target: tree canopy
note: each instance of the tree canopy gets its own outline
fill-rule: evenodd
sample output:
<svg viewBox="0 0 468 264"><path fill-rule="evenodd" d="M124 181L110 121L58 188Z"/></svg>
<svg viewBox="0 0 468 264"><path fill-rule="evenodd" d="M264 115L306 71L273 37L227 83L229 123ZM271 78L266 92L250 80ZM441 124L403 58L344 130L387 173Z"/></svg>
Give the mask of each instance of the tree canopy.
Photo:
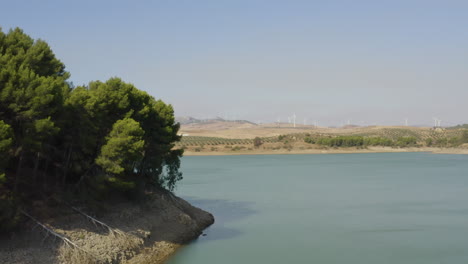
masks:
<svg viewBox="0 0 468 264"><path fill-rule="evenodd" d="M65 69L65 65L58 59L45 41L33 39L17 27L5 33L0 29L0 152L2 156L0 163L0 189L4 199L14 197L16 201L27 202L30 196L46 195L66 191L85 192L89 193L116 188L110 183L118 181L130 183L135 192L142 192L150 188L165 188L172 191L176 182L182 178L179 168L182 150L173 150L174 143L181 138L177 135L179 124L175 122L173 107L168 105L118 78L112 78L104 82L94 81L84 86L74 87L68 80L70 75Z"/></svg>

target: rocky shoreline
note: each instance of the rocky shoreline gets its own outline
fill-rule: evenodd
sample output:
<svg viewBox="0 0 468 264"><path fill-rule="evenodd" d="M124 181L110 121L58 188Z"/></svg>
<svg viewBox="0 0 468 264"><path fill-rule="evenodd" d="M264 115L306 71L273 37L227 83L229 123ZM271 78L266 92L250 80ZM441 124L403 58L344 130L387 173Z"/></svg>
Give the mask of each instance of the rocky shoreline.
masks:
<svg viewBox="0 0 468 264"><path fill-rule="evenodd" d="M140 204L121 202L108 206L94 218L106 224L109 228L96 223L76 211L66 209L60 210L60 214L51 216L38 210L34 210L33 214L50 229L72 241L76 246L70 245L51 235L32 221L28 220L20 232L16 232L8 237L0 237L0 258L3 263L19 263L23 264L48 263L60 264L65 263L147 263L156 264L163 263L182 245L200 236L203 230L214 223L214 218L211 214L193 206L184 200L167 192L152 193L150 201Z"/></svg>

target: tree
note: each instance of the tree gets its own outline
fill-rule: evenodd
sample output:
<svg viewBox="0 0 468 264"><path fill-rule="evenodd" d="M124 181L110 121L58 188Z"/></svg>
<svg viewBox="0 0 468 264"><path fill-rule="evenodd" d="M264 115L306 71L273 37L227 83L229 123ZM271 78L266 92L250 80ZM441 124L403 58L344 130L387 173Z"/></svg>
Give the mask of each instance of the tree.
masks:
<svg viewBox="0 0 468 264"><path fill-rule="evenodd" d="M425 140L426 146L428 146L429 147L433 145L433 139L432 138L428 138Z"/></svg>
<svg viewBox="0 0 468 264"><path fill-rule="evenodd" d="M24 164L32 163L38 166L41 156L47 156L51 153L44 153L50 144L54 133L58 131L55 123L62 108L63 99L69 89L68 83L66 81L69 75L65 70L65 66L57 59L48 45L43 41L39 40L35 41L21 30L17 28L6 33L0 32L0 118L13 129L14 137L13 147L14 151L13 163L17 164L15 186L15 190L19 183ZM28 182L29 178L24 178L23 182Z"/></svg>
<svg viewBox="0 0 468 264"><path fill-rule="evenodd" d="M461 136L460 137L460 141L463 145L463 143L468 143L468 130L464 129L462 132Z"/></svg>
<svg viewBox="0 0 468 264"><path fill-rule="evenodd" d="M13 142L12 133L11 127L2 120L0 120L0 155L3 159L0 159L0 189L2 184L6 182L5 173L4 174L4 169L7 164L10 157L10 149Z"/></svg>
<svg viewBox="0 0 468 264"><path fill-rule="evenodd" d="M417 145L417 138L413 137L399 137L397 140L396 145L400 147L412 147Z"/></svg>
<svg viewBox="0 0 468 264"><path fill-rule="evenodd" d="M144 144L143 148L144 156L132 171L139 175L139 188L143 190L148 187L162 187L172 190L178 180L182 179L182 175L178 170L180 163L179 159L182 155L183 150L173 150L174 143L181 139L177 134L180 125L175 122L173 108L160 100L156 100L145 92L139 90L132 85L124 82L118 78L112 78L105 82L92 82L86 87L79 87L73 90L66 104L69 109L68 116L74 116L78 112L82 113L74 119L74 123L69 125L63 136L75 135L74 139L69 144L79 148L71 157L71 166L77 162L83 165L73 169L78 171L82 174L91 170L106 141L106 137L111 131L114 123L121 119L130 118L139 123L144 132L143 138ZM80 146L76 146L73 142L84 142ZM85 124L85 126L76 127L78 123Z"/></svg>
<svg viewBox="0 0 468 264"><path fill-rule="evenodd" d="M125 118L114 123L112 130L107 138L106 144L102 146L101 153L96 160L96 164L100 166L108 173L112 175L133 174L134 169L138 163L140 163L144 155L143 151L144 143L143 137L144 133L138 122L130 118Z"/></svg>
<svg viewBox="0 0 468 264"><path fill-rule="evenodd" d="M0 232L4 231L9 229L15 225L17 221L17 214L13 198L10 191L5 185L7 181L4 170L10 158L10 150L13 142L12 133L11 127L4 122L5 121L0 120L0 155L2 158L0 161Z"/></svg>
<svg viewBox="0 0 468 264"><path fill-rule="evenodd" d="M10 213L5 217L1 216L0 221L3 226L3 219L11 219L15 214L15 203L20 201L22 207L33 197L38 197L69 192L84 194L101 192L102 186L116 179L127 182L141 193L152 188L163 188L173 190L177 181L183 178L179 168L183 150L174 150L174 145L181 137L177 135L180 125L174 121L174 109L170 106L118 78L112 78L104 82L94 81L85 86L75 87L67 81L70 75L65 70L65 65L57 59L46 42L33 39L17 28L4 33L0 29L0 153L3 157L0 161L0 210L7 208ZM114 188L109 183L105 188Z"/></svg>
<svg viewBox="0 0 468 264"><path fill-rule="evenodd" d="M256 148L260 147L263 143L261 139L262 138L256 137L255 137L253 141L253 144L255 148Z"/></svg>

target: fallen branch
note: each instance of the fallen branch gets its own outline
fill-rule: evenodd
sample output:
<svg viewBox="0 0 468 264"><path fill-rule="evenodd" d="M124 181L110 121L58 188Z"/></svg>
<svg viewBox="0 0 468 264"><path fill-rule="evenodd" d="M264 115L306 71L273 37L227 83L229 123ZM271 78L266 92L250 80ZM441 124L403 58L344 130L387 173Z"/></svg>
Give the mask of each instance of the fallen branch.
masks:
<svg viewBox="0 0 468 264"><path fill-rule="evenodd" d="M124 232L118 229L110 227L110 226L83 212L77 208L70 205L69 205L72 209L85 217L90 221L96 226L97 226L97 224L103 227L108 229L111 234L114 235L115 233L121 235L126 235Z"/></svg>
<svg viewBox="0 0 468 264"><path fill-rule="evenodd" d="M84 252L99 261L103 261L100 258L82 248L68 238L63 235L56 232L30 215L24 211L20 209L19 211L24 215L34 222L37 226L41 227L46 233L46 235L43 240L44 242L48 237L50 235L54 236L54 238L58 238L62 241L63 241L65 245L72 247Z"/></svg>
<svg viewBox="0 0 468 264"><path fill-rule="evenodd" d="M58 202L66 205L72 209L76 212L80 214L86 218L97 227L97 225L101 225L100 226L105 228L108 229L109 233L113 235L118 234L122 235L126 235L126 233L118 229L110 227L110 226L101 221L100 221L93 217L85 213L79 209L64 201L63 201L56 197L53 198Z"/></svg>

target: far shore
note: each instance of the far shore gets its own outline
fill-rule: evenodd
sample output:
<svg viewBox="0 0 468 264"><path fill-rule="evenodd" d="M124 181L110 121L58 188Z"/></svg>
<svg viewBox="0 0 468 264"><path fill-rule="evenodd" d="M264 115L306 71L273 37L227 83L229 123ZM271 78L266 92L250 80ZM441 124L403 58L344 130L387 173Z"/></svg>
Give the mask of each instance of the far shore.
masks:
<svg viewBox="0 0 468 264"><path fill-rule="evenodd" d="M318 149L314 148L310 149L293 149L289 150L285 149L279 149L275 150L269 149L260 149L229 151L211 151L207 150L198 152L190 150L184 151L184 156L215 156L238 155L273 155L296 154L344 154L367 153L391 153L428 152L436 154L468 154L468 149L464 148L438 148L428 147L406 148L377 147L376 147L362 148L364 149L352 148L338 148Z"/></svg>

